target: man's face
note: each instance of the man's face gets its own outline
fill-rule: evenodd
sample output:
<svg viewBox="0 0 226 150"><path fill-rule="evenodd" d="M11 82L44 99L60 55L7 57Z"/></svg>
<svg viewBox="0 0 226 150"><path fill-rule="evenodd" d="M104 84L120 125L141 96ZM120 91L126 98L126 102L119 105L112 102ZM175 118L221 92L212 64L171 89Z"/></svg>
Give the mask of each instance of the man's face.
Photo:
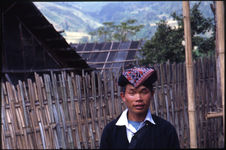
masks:
<svg viewBox="0 0 226 150"><path fill-rule="evenodd" d="M136 88L133 86L127 83L125 93L122 92L121 95L122 100L123 100L127 107L129 111L130 114L131 112L131 115L146 115L147 110L149 109L151 97L153 96L153 93L146 87L142 85Z"/></svg>

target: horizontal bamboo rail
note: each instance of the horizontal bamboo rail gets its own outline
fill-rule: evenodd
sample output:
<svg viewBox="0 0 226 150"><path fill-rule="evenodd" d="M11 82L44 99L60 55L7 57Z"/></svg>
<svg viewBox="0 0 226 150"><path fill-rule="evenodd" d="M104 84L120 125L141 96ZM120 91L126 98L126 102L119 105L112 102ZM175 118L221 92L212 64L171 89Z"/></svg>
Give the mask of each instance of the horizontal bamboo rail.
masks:
<svg viewBox="0 0 226 150"><path fill-rule="evenodd" d="M208 114L207 112L206 119L219 117L223 117L223 112L209 112Z"/></svg>
<svg viewBox="0 0 226 150"><path fill-rule="evenodd" d="M92 53L99 53L114 52L118 52L133 51L138 51L142 49L112 49L110 50L99 50L85 51L86 50L81 51L77 51L75 52L79 54Z"/></svg>
<svg viewBox="0 0 226 150"><path fill-rule="evenodd" d="M130 60L126 60L114 61L100 62L86 62L89 64L107 64L116 63L129 62L134 62L138 60L136 59L132 59Z"/></svg>

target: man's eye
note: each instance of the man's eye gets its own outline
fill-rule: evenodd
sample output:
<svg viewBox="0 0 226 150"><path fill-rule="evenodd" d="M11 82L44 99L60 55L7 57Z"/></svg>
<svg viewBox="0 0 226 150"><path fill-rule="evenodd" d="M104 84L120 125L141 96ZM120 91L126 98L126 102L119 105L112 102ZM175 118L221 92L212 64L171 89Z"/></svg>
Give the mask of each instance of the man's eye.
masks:
<svg viewBox="0 0 226 150"><path fill-rule="evenodd" d="M142 90L141 93L146 94L148 93L148 90Z"/></svg>
<svg viewBox="0 0 226 150"><path fill-rule="evenodd" d="M135 92L134 91L130 91L127 93L131 94L135 94Z"/></svg>

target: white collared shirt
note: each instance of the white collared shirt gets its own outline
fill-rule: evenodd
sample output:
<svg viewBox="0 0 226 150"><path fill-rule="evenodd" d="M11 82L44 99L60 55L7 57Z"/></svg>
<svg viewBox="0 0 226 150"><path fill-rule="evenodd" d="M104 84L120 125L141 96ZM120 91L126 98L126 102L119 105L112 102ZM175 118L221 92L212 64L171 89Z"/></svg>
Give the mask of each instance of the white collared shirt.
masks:
<svg viewBox="0 0 226 150"><path fill-rule="evenodd" d="M128 122L127 114L128 110L128 107L126 110L125 109L116 123L117 126L126 126L127 137L129 142L130 143L133 136L137 131L145 125L145 123L144 122L147 121L152 122L150 123L155 124L154 119L153 121L152 116L150 110L148 110L148 112L143 122L142 121L141 123L137 130L129 123Z"/></svg>

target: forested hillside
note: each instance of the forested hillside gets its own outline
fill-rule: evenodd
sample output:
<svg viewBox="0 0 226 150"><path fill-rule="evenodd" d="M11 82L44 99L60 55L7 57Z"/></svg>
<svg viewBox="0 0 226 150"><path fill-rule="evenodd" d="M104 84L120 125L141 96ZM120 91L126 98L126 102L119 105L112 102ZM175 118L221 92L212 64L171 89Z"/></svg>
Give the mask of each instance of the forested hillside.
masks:
<svg viewBox="0 0 226 150"><path fill-rule="evenodd" d="M33 2L53 25L54 25L57 30L64 30L63 36L67 39L68 42L81 42L85 40L89 39L90 35L88 33L101 26L103 22L112 22L119 23L126 20L131 19L136 19L138 24L143 24L144 28L139 32L134 40L145 39L150 39L155 32L156 28L156 24L161 19L165 19L173 25L176 25L169 16L173 12L182 13L182 2L178 1L142 1L108 2L91 2L83 2ZM202 1L200 8L201 12L207 17L213 17L209 4L213 1ZM191 8L194 3L196 3L199 1L190 2Z"/></svg>

